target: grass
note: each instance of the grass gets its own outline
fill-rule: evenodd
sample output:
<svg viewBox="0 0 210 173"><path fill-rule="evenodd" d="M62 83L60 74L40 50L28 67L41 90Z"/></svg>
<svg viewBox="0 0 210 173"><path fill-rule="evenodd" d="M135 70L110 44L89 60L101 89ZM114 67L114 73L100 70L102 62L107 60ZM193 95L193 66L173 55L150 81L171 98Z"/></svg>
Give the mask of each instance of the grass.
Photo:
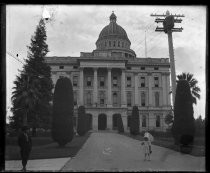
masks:
<svg viewBox="0 0 210 173"><path fill-rule="evenodd" d="M32 138L33 143L35 141L36 141L35 144L33 144L32 150L30 154L30 160L37 159L42 159L57 158L74 157L86 141L90 135L90 133L89 131L86 135L82 136L74 136L73 140L69 143L63 148L60 148L57 143L53 142L51 138L49 137L41 137ZM5 148L5 160L20 160L20 150L18 146L16 145L6 145Z"/></svg>
<svg viewBox="0 0 210 173"><path fill-rule="evenodd" d="M154 142L153 140L152 144L155 145L171 149L175 151L180 152L180 148L179 146L174 144L174 141L172 137L160 137L154 136ZM205 156L205 142L204 137L195 137L194 142L194 144L192 152L191 151L190 155L201 157L199 156ZM141 135L135 135L137 136L132 135L128 132L127 132L122 135L124 135L140 141L143 141L143 136Z"/></svg>

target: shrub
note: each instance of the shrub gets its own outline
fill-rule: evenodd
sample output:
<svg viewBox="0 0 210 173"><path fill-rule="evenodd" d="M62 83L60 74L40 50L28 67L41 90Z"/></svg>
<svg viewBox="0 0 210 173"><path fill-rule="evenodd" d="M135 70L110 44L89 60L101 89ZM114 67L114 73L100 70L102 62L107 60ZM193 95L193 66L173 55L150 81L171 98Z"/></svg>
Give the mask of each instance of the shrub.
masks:
<svg viewBox="0 0 210 173"><path fill-rule="evenodd" d="M59 78L57 82L55 88L53 102L53 110L52 129L52 139L57 142L60 146L64 146L73 139L74 132L73 129L73 93L71 81L67 78L66 77L64 78Z"/></svg>
<svg viewBox="0 0 210 173"><path fill-rule="evenodd" d="M177 82L177 86L175 99L174 112L174 120L172 128L172 132L175 142L175 144L183 144L188 145L193 143L194 136L195 130L194 120L193 113L193 106L192 97L189 84L188 81L184 80L181 80ZM187 139L185 140L182 138L185 138L187 135ZM188 137L191 136L190 139L191 140L186 140L190 138Z"/></svg>
<svg viewBox="0 0 210 173"><path fill-rule="evenodd" d="M130 124L130 132L131 134L135 135L139 134L139 111L137 106L134 106L132 112L132 114Z"/></svg>
<svg viewBox="0 0 210 173"><path fill-rule="evenodd" d="M118 131L119 133L123 133L124 132L124 128L122 118L120 114L116 114L118 115L117 118L117 123Z"/></svg>
<svg viewBox="0 0 210 173"><path fill-rule="evenodd" d="M84 106L80 106L78 110L78 122L77 129L77 133L81 136L85 135L85 134L87 131L87 122L88 124L87 120L87 116L85 112L85 108Z"/></svg>

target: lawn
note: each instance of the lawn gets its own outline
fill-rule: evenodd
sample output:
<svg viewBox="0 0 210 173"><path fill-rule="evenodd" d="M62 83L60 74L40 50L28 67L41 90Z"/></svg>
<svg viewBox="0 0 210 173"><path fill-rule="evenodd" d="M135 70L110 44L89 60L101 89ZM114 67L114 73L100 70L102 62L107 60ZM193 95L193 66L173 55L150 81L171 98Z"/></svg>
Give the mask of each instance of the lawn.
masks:
<svg viewBox="0 0 210 173"><path fill-rule="evenodd" d="M180 147L174 144L174 141L172 137L160 137L154 136L154 142L153 140L152 144L155 145L171 149L179 152L180 151ZM206 137L195 137L194 142L194 144L192 152L191 151L190 155L197 156L205 156L205 142L204 138ZM138 140L142 141L143 140L143 136L141 135L135 135L137 136L132 135L128 132L127 131L124 135L132 138ZM121 134L123 134L122 132Z"/></svg>
<svg viewBox="0 0 210 173"><path fill-rule="evenodd" d="M58 144L52 141L53 140L49 137L38 137L32 138L33 146L30 156L30 160L35 159L40 159L59 158L70 157L74 157L86 141L90 135L92 133L88 132L86 135L82 136L74 136L73 140L69 143L63 148L58 147ZM14 139L6 140L11 142L9 144L5 146L5 160L20 160L21 158L20 159L19 147L17 146L15 140L16 142L17 138L12 138Z"/></svg>

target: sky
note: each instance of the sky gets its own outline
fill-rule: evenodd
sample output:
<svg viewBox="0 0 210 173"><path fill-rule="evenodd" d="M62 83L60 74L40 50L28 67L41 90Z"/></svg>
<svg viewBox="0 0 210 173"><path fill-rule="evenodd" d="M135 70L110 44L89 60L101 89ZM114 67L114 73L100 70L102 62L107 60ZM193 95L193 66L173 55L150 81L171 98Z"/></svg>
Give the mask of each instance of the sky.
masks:
<svg viewBox="0 0 210 173"><path fill-rule="evenodd" d="M146 43L147 57L156 58L169 58L168 39L167 35L163 32L155 32L156 26L163 27L155 22L155 17L149 16L153 13L162 14L168 10L173 14L184 14L181 24L175 24L175 27L183 27L183 32L173 32L173 41L175 60L176 75L180 74L183 72L189 72L193 74L194 78L198 80L198 85L201 90L200 94L201 98L194 107L194 117L196 118L200 115L205 118L206 94L206 74L205 70L206 66L206 6L179 6L125 5L7 5L6 10L6 68L7 122L8 116L12 116L11 107L11 98L14 85L13 83L19 73L18 70L22 70L23 65L12 57L18 54L18 58L23 62L27 57L27 46L30 45L30 40L35 31L41 17L49 17L50 19L46 25L47 37L47 43L49 47L49 52L46 56L80 56L80 52L92 52L96 47L95 43L102 29L109 24L109 17L113 10L117 18L117 24L124 28L131 42L131 48L136 52L137 58L145 58L145 37Z"/></svg>

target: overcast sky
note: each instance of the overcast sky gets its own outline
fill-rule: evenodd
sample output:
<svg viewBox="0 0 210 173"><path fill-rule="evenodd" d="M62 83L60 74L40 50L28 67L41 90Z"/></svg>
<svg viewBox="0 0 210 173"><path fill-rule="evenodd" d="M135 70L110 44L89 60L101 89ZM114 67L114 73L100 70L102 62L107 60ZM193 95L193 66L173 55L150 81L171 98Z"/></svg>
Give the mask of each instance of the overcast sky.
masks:
<svg viewBox="0 0 210 173"><path fill-rule="evenodd" d="M155 32L156 26L163 27L159 24L155 23L155 17L150 16L151 13L163 14L168 10L173 14L184 14L183 20L181 24L175 24L175 27L183 27L183 32L173 32L173 40L175 59L176 75L185 72L191 72L198 81L198 85L201 90L201 98L194 107L194 117L205 116L206 92L206 76L205 72L206 54L206 6L140 6L122 5L116 6L94 5L48 5L8 5L6 13L6 43L6 51L14 55L18 54L20 60L27 58L27 47L30 43L31 36L34 34L37 24L42 16L51 16L50 22L46 24L47 32L47 43L50 51L47 56L80 56L80 52L91 52L96 48L95 43L98 38L99 34L104 27L109 24L109 17L113 10L117 17L117 23L124 28L131 42L131 48L135 51L138 58L145 58L145 30L147 41L147 56L154 58L169 58L168 43L167 33L161 32ZM8 54L6 54L6 63L7 99L7 108L11 108L11 94L14 81L18 73L18 69L22 70L22 64L13 58ZM7 109L8 113L11 117L12 113Z"/></svg>

